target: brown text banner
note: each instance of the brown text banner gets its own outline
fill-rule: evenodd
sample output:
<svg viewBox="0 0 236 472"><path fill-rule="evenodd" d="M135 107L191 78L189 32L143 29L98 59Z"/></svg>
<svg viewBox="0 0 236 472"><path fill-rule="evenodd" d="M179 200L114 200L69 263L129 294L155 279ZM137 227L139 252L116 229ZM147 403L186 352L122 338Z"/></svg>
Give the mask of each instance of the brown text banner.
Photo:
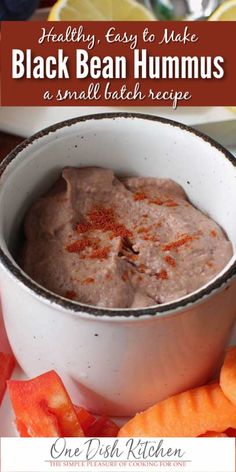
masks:
<svg viewBox="0 0 236 472"><path fill-rule="evenodd" d="M20 22L3 22L1 30L1 101L3 106L73 106L77 105L98 106L173 106L232 106L236 106L236 22L162 22L151 22Z"/></svg>

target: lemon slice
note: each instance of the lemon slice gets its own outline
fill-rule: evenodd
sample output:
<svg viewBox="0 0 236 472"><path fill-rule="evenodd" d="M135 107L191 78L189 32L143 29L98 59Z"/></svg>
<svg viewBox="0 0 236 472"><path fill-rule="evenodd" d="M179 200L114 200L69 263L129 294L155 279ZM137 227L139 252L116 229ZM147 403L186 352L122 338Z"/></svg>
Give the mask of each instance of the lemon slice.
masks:
<svg viewBox="0 0 236 472"><path fill-rule="evenodd" d="M135 0L58 0L56 4L52 8L49 15L48 20L51 21L111 21L151 21L156 19L152 13L146 8Z"/></svg>
<svg viewBox="0 0 236 472"><path fill-rule="evenodd" d="M220 5L213 13L208 20L213 21L236 21L236 0L228 0Z"/></svg>

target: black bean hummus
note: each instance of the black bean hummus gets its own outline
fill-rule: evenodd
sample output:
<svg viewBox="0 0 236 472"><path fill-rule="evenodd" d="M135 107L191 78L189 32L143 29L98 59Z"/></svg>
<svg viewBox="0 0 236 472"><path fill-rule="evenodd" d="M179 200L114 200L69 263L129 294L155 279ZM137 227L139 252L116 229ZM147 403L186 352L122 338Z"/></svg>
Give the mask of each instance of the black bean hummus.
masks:
<svg viewBox="0 0 236 472"><path fill-rule="evenodd" d="M135 177L119 178L109 169L91 167L89 168L65 168L61 177L51 190L31 207L25 218L25 241L20 263L25 272L41 285L61 296L86 304L110 308L129 308L143 307L170 302L195 291L215 277L224 267L230 259L233 253L231 244L222 230L215 222L193 206L189 201L184 191L176 182L166 179Z"/></svg>

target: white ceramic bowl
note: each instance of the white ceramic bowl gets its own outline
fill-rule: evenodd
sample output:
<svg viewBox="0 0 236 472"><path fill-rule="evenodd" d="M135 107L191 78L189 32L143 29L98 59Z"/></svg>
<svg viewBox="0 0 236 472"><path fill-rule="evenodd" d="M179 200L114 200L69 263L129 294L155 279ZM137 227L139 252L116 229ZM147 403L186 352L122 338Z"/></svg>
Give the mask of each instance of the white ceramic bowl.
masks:
<svg viewBox="0 0 236 472"><path fill-rule="evenodd" d="M94 412L116 415L130 415L171 394L204 382L210 378L221 358L235 319L236 307L236 268L235 255L224 270L211 282L191 295L174 302L146 309L126 310L110 310L91 307L70 301L51 293L31 280L18 266L12 255L24 213L33 201L49 187L64 166L83 166L94 165L112 168L118 174L166 177L173 179L183 186L192 202L218 222L225 230L236 249L236 161L227 151L206 137L180 124L152 116L119 113L83 117L55 125L30 138L12 152L1 165L0 192L0 284L3 312L10 343L18 361L28 376L32 377L50 369L57 370L71 391L74 401L84 405Z"/></svg>

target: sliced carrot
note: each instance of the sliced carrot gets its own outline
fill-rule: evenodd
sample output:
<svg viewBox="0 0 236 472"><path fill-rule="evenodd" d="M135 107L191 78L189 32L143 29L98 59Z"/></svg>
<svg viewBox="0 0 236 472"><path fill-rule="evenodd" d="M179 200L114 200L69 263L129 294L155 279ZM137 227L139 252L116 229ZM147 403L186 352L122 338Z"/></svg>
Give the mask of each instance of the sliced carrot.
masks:
<svg viewBox="0 0 236 472"><path fill-rule="evenodd" d="M221 369L220 376L220 385L226 397L235 405L236 405L236 347L232 347L234 348L231 348L227 351L223 365Z"/></svg>
<svg viewBox="0 0 236 472"><path fill-rule="evenodd" d="M208 431L223 432L228 428L235 428L236 424L236 407L226 398L218 384L210 384L175 395L157 404L145 411L137 415L121 428L118 436L123 437L196 437Z"/></svg>
<svg viewBox="0 0 236 472"><path fill-rule="evenodd" d="M198 437L228 437L227 434L223 433L218 433L211 431L208 432L203 434Z"/></svg>

